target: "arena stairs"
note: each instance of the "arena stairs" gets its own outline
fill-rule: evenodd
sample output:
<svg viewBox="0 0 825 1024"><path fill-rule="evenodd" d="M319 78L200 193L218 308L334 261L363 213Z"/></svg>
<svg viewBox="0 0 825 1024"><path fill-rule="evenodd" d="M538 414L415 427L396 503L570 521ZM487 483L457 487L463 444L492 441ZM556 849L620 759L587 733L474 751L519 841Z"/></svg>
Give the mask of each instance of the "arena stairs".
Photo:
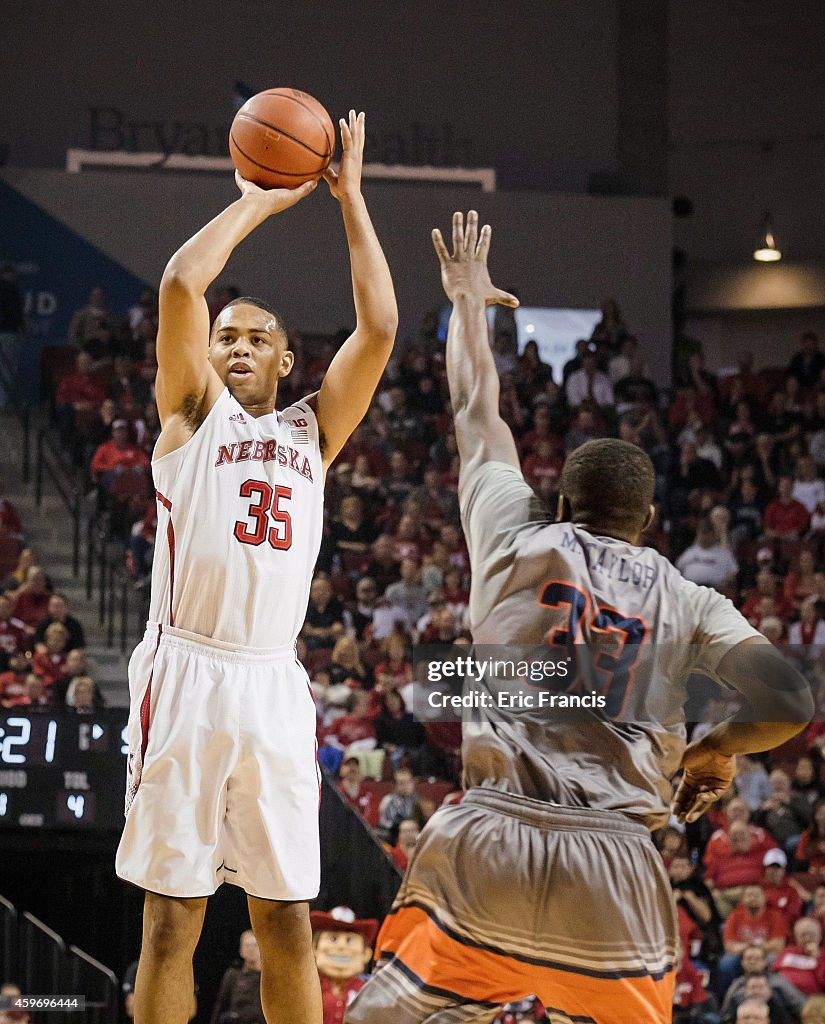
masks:
<svg viewBox="0 0 825 1024"><path fill-rule="evenodd" d="M36 505L34 480L36 451L36 422L30 426L31 450L31 471L28 483L24 482L22 472L23 428L18 415L6 407L0 411L0 479L4 487L4 496L15 505L20 515L28 546L32 547L56 590L67 595L70 613L83 624L93 677L103 693L109 707L128 707L127 669L129 650L124 656L119 649L108 645L106 631L99 621L98 601L94 590L91 601L86 598L85 575L86 525L89 508L85 507L81 521L81 551L79 576L75 577L72 570L72 532L71 519L62 499L48 475L44 473L41 505Z"/></svg>

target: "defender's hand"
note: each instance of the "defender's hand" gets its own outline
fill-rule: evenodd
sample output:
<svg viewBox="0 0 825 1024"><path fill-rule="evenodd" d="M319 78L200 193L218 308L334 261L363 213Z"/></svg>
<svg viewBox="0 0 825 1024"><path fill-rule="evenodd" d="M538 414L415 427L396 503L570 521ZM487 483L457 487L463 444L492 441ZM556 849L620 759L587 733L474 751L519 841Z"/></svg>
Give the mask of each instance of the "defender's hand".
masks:
<svg viewBox="0 0 825 1024"><path fill-rule="evenodd" d="M685 749L682 761L684 775L674 798L673 812L682 823L693 823L713 805L724 793L732 783L736 771L735 757L723 754L706 746L701 739Z"/></svg>
<svg viewBox="0 0 825 1024"><path fill-rule="evenodd" d="M245 179L236 170L235 180L243 196L253 198L255 202L261 204L267 216L276 214L291 207L311 193L317 187L317 180L307 182L293 189L264 189Z"/></svg>
<svg viewBox="0 0 825 1024"><path fill-rule="evenodd" d="M492 285L486 260L490 249L491 227L484 224L479 235L478 226L478 215L476 211L470 211L467 216L467 225L465 230L463 214L457 211L453 216L453 254L449 254L439 229L434 229L432 233L433 244L440 263L442 284L447 295L453 302L456 295L465 292L483 300L486 305L500 304L514 308L519 305L518 298Z"/></svg>
<svg viewBox="0 0 825 1024"><path fill-rule="evenodd" d="M323 174L331 193L338 201L360 195L365 135L365 112L356 114L355 110L349 110L348 122L341 117L339 124L341 133L342 155L337 172L330 167Z"/></svg>

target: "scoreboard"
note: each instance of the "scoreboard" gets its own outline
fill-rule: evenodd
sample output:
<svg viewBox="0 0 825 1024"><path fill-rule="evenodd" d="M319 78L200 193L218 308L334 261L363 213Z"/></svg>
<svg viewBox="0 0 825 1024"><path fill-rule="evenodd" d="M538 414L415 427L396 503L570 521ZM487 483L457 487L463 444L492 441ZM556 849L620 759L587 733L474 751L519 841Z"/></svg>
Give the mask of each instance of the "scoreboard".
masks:
<svg viewBox="0 0 825 1024"><path fill-rule="evenodd" d="M54 713L30 713L28 708L4 710L0 715L0 829L119 829L123 826L127 746L124 738L127 710L102 711L86 714L62 711Z"/></svg>

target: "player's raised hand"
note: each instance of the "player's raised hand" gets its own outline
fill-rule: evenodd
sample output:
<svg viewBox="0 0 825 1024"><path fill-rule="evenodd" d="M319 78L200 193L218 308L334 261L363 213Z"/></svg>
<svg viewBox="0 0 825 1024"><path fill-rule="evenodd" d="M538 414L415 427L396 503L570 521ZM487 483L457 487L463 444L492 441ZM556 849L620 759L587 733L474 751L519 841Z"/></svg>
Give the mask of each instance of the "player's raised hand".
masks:
<svg viewBox="0 0 825 1024"><path fill-rule="evenodd" d="M236 169L235 174L236 183L243 196L251 196L265 208L267 215L273 215L289 208L311 193L317 187L317 180L309 181L293 189L280 188L276 189L264 189L242 177Z"/></svg>
<svg viewBox="0 0 825 1024"><path fill-rule="evenodd" d="M442 284L448 297L453 301L458 294L465 292L482 299L486 305L499 304L515 308L519 305L518 299L513 295L495 287L491 281L487 264L491 238L491 227L485 224L479 233L477 211L469 211L465 228L463 213L459 212L454 213L452 222L453 238L453 253L449 253L439 229L434 229L432 233L433 244L440 263Z"/></svg>
<svg viewBox="0 0 825 1024"><path fill-rule="evenodd" d="M356 114L355 110L349 110L348 120L341 118L339 122L341 134L342 154L337 172L330 166L323 174L333 196L340 201L345 198L351 198L360 194L365 134L365 112Z"/></svg>
<svg viewBox="0 0 825 1024"><path fill-rule="evenodd" d="M696 820L710 808L724 793L732 783L736 770L734 757L709 748L700 740L687 746L682 759L684 774L675 796L673 806L673 812L682 823L690 823Z"/></svg>

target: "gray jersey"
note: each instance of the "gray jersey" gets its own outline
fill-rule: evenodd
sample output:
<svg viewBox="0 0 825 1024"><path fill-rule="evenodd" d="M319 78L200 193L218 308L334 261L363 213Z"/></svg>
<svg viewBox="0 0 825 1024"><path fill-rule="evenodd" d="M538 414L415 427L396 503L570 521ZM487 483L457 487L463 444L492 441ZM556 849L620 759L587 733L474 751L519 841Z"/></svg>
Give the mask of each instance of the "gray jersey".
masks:
<svg viewBox="0 0 825 1024"><path fill-rule="evenodd" d="M461 484L460 505L472 566L470 617L474 643L481 649L531 649L539 645L612 644L612 653L597 657L593 676L606 703L605 711L581 712L565 721L544 711L481 709L464 726L463 759L466 786L486 786L564 805L619 811L656 828L667 822L673 789L670 780L678 768L685 745L684 703L687 680L694 671L714 678L718 662L736 643L758 634L721 593L686 581L670 562L655 551L551 521L518 469L502 462L487 462ZM479 686L492 693L503 683L487 677Z"/></svg>

